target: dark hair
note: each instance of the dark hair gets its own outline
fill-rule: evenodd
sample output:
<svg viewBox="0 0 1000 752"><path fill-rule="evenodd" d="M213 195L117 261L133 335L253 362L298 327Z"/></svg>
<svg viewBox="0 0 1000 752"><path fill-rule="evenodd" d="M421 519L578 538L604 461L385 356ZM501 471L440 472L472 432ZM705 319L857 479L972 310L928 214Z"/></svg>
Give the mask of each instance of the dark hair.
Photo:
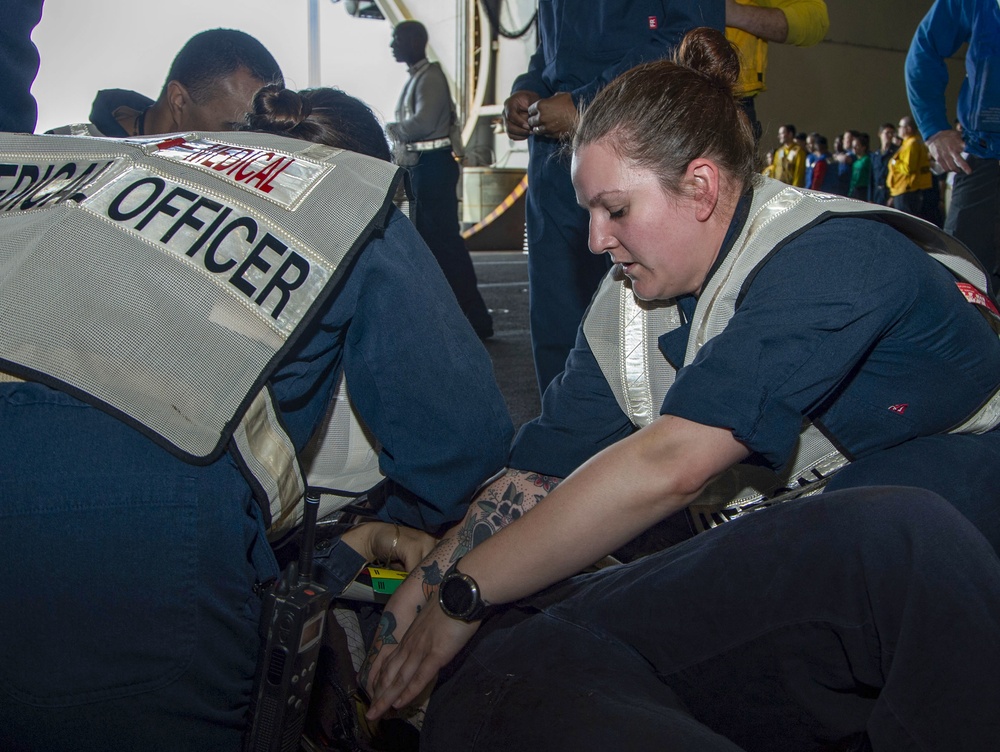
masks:
<svg viewBox="0 0 1000 752"><path fill-rule="evenodd" d="M779 126L779 130L782 128L786 129L786 131L792 133L793 135L797 132L794 124L783 124L785 125Z"/></svg>
<svg viewBox="0 0 1000 752"><path fill-rule="evenodd" d="M573 151L604 138L619 156L654 172L666 192L674 194L683 192L682 180L688 164L694 159L703 156L710 157L746 190L758 174L758 159L752 127L743 109L736 101L735 89L739 75L739 59L735 50L720 32L703 26L687 33L675 53L674 60L660 60L643 64L624 73L599 92L582 114L573 141Z"/></svg>
<svg viewBox="0 0 1000 752"><path fill-rule="evenodd" d="M243 129L277 134L353 151L391 162L391 155L382 128L374 114L365 103L335 88L306 89L299 92L274 85L261 88L254 97L250 113Z"/></svg>
<svg viewBox="0 0 1000 752"><path fill-rule="evenodd" d="M862 132L858 132L855 134L855 138L858 139L867 151L870 147L870 137L868 133Z"/></svg>
<svg viewBox="0 0 1000 752"><path fill-rule="evenodd" d="M808 138L812 139L817 145L827 146L828 142L825 136L818 132L812 132L808 134Z"/></svg>
<svg viewBox="0 0 1000 752"><path fill-rule="evenodd" d="M429 37L425 26L421 22L409 20L398 23L393 29L397 39L403 37L413 41L414 44L422 48L426 47Z"/></svg>
<svg viewBox="0 0 1000 752"><path fill-rule="evenodd" d="M879 131L880 135L884 130L889 129L895 131L897 126L891 122L885 122L879 127Z"/></svg>
<svg viewBox="0 0 1000 752"><path fill-rule="evenodd" d="M175 56L163 88L171 81L175 80L184 85L195 102L203 103L213 94L212 90L216 83L242 67L265 84L284 84L281 70L273 56L257 39L242 31L218 28L204 31L192 37Z"/></svg>

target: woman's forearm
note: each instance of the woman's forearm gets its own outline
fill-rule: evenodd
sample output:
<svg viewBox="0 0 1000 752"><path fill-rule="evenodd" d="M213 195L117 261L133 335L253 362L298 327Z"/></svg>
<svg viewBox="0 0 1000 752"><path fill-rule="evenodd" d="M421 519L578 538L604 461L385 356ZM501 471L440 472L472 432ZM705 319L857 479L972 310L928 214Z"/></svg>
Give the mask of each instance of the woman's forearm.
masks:
<svg viewBox="0 0 1000 752"><path fill-rule="evenodd" d="M727 430L704 426L671 416L662 416L657 421L596 455L561 483L542 503L525 516L481 543L462 560L459 569L476 580L486 601L505 604L533 593L568 576L572 576L674 512L686 507L715 475L747 455L747 451Z"/></svg>

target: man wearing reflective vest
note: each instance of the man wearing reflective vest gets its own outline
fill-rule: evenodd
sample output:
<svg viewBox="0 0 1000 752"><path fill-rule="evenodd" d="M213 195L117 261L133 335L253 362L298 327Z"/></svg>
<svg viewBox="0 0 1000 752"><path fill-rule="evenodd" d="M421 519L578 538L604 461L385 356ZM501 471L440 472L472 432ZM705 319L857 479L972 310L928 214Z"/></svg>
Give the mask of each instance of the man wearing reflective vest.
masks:
<svg viewBox="0 0 1000 752"><path fill-rule="evenodd" d="M398 170L385 162L309 143L252 133L188 134L121 141L53 136L0 137L0 292L6 329L0 347L0 490L3 500L2 565L8 579L1 616L0 722L5 749L239 749L258 647L259 585L278 573L266 536L295 524L303 483L296 456L325 417L343 374L358 414L376 439L385 485L379 518L434 531L462 516L470 493L502 464L512 429L487 356L452 299L433 258L391 202Z"/></svg>

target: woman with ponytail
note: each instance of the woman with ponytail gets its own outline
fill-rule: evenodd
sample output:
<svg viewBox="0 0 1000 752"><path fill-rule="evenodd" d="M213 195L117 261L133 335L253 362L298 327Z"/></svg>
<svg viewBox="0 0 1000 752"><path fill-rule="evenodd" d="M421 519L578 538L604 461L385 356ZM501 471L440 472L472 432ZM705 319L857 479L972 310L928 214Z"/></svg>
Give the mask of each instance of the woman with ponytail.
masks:
<svg viewBox="0 0 1000 752"><path fill-rule="evenodd" d="M291 137L352 151L391 162L391 154L382 129L376 117L364 102L334 88L306 89L298 92L275 85L263 87L255 96L251 111L247 117L246 129Z"/></svg>
<svg viewBox="0 0 1000 752"><path fill-rule="evenodd" d="M542 414L516 437L507 473L482 495L453 536L443 540L387 607L395 622L371 668L372 717L406 704L451 661L499 604L519 604L492 619L437 687L428 711L421 749L711 750L936 749L988 750L994 747L1000 671L1000 500L989 467L996 467L1000 352L985 275L961 246L922 222L860 202L794 188L759 176L752 129L734 95L739 61L720 33L698 28L687 35L674 60L649 63L628 71L603 89L581 116L573 143L572 176L579 204L590 213L590 252L610 255L615 267L595 296L563 375L547 392ZM584 569L665 518L686 509L703 533L649 557L570 580L526 601L521 600Z"/></svg>

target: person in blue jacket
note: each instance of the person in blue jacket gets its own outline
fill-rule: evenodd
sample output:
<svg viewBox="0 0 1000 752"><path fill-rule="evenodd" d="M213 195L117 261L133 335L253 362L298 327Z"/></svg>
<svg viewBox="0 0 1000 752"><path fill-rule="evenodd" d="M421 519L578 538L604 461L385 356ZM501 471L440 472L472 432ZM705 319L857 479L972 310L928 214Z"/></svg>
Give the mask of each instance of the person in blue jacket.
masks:
<svg viewBox="0 0 1000 752"><path fill-rule="evenodd" d="M625 3L602 0L584 6L564 0L541 0L538 9L538 48L531 58L527 71L516 79L503 109L507 134L514 140L529 139L528 189L526 211L528 252L530 325L534 362L540 393L562 371L583 314L601 277L607 270L606 260L586 254L587 215L576 203L570 178L568 159L561 152L561 139L567 134L579 110L617 75L644 61L666 57L690 28L708 26L722 30L726 24L723 0L629 0Z"/></svg>
<svg viewBox="0 0 1000 752"><path fill-rule="evenodd" d="M995 295L1000 280L1000 74L995 63L1000 53L1000 5L993 0L936 0L919 25L911 42L905 65L906 84L910 107L919 130L933 157L942 170L957 173L944 229L968 245L989 273ZM964 43L968 43L965 59L966 74L959 93L958 114L961 132L951 127L945 103L945 91L949 78L946 62Z"/></svg>

